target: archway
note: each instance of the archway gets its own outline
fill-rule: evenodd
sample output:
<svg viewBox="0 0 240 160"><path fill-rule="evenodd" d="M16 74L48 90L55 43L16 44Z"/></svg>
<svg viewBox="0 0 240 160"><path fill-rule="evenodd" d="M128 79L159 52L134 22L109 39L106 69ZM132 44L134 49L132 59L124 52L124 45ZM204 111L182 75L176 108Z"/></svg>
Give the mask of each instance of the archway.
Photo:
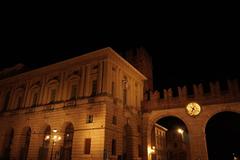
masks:
<svg viewBox="0 0 240 160"><path fill-rule="evenodd" d="M229 112L220 112L210 118L207 124L205 129L207 142L208 154L209 160L216 160L214 159L221 160L233 160L234 156L240 158L240 115L239 113Z"/></svg>
<svg viewBox="0 0 240 160"><path fill-rule="evenodd" d="M24 131L22 137L22 142L21 146L22 145L20 149L20 155L19 159L22 160L27 160L28 152L30 143L31 135L31 129L30 127L26 127L25 129L24 127Z"/></svg>
<svg viewBox="0 0 240 160"><path fill-rule="evenodd" d="M63 145L61 149L62 150L61 153L61 160L71 160L72 158L72 147L73 141L74 131L74 127L72 123L70 123L66 126L64 134L64 140Z"/></svg>
<svg viewBox="0 0 240 160"><path fill-rule="evenodd" d="M188 160L190 159L189 138L188 134L188 130L184 122L180 119L176 117L170 116L159 119L152 128L151 137L152 150L151 148L152 155L152 159L155 160Z"/></svg>
<svg viewBox="0 0 240 160"><path fill-rule="evenodd" d="M5 160L9 160L10 158L11 150L11 146L13 142L14 134L14 130L13 128L9 128L6 133L4 142L3 145L4 143L3 150L3 157L0 157L1 160L1 158Z"/></svg>
<svg viewBox="0 0 240 160"><path fill-rule="evenodd" d="M42 142L42 144L40 148L39 147L39 151L38 160L47 160L48 158L48 153L50 142L51 129L50 125L47 125L43 133Z"/></svg>

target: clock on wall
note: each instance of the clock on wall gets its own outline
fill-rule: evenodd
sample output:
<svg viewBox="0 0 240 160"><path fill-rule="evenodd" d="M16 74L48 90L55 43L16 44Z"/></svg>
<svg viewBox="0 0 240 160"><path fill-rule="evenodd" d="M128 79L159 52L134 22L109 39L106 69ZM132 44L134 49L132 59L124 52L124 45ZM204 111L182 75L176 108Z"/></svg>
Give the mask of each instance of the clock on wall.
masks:
<svg viewBox="0 0 240 160"><path fill-rule="evenodd" d="M197 103L195 102L191 102L187 104L186 108L187 114L194 117L200 114L201 110L201 106Z"/></svg>

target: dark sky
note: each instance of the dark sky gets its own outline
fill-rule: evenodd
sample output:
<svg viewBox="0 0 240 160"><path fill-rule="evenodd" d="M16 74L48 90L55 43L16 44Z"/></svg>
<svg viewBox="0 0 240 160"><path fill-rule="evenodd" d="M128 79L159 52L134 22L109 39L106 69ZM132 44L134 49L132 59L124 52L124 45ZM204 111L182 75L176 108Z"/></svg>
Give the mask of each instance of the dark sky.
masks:
<svg viewBox="0 0 240 160"><path fill-rule="evenodd" d="M141 46L145 47L153 57L155 88L166 88L174 86L193 83L206 82L213 80L239 77L239 62L238 57L239 51L239 25L233 16L218 13L214 13L210 15L173 14L171 15L166 13L158 16L145 15L143 11L141 14L117 15L108 13L100 16L87 14L79 16L67 16L63 14L56 14L42 15L35 12L25 13L20 12L4 19L2 25L0 50L1 54L0 63L0 68L8 67L20 62L25 64L30 67L36 67L46 65L98 49L109 46L118 51Z"/></svg>

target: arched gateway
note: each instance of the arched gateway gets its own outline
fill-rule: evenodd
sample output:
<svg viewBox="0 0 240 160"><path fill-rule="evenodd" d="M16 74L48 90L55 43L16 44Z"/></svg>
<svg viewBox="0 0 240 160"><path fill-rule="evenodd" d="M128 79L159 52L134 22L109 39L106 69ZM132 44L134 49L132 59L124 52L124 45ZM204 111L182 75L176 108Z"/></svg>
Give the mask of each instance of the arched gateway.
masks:
<svg viewBox="0 0 240 160"><path fill-rule="evenodd" d="M200 96L187 96L173 97L168 95L164 95L164 99L159 98L160 96L158 92L150 93L148 97L149 99L145 101L144 105L143 124L144 130L143 135L144 155L143 159L153 160L156 159L155 144L153 144L153 137L152 130L158 121L166 117L172 116L176 117L180 120L185 124L188 131L189 143L189 160L211 160L211 157L209 157L207 143L206 130L206 126L210 131L212 126L209 126L209 122L218 114L224 112L229 112L234 113L239 116L240 110L240 99L239 92L235 92L235 94L229 89L227 93L225 90L224 95L220 90L218 94L213 94L213 90L209 96L203 94ZM193 106L198 104L200 108ZM196 109L200 111L195 113L194 113ZM169 157L164 159L169 160ZM216 90L215 93L218 93Z"/></svg>

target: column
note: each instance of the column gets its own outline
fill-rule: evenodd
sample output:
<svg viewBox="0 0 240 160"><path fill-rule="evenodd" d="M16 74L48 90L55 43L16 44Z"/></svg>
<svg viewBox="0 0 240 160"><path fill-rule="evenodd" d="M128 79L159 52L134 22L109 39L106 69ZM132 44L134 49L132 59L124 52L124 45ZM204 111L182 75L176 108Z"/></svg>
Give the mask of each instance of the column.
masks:
<svg viewBox="0 0 240 160"><path fill-rule="evenodd" d="M82 74L81 72L80 82L80 86L79 97L83 97L84 95L84 88L85 78L86 74L85 76L86 68L85 66L82 66L81 69Z"/></svg>
<svg viewBox="0 0 240 160"><path fill-rule="evenodd" d="M44 94L45 90L46 78L45 76L43 77L42 78L42 82L40 92L39 100L39 104L44 104L45 103L44 100L45 92Z"/></svg>
<svg viewBox="0 0 240 160"><path fill-rule="evenodd" d="M103 85L102 92L105 94L110 93L109 90L110 92L109 88L111 80L110 73L111 69L110 71L111 67L110 69L110 64L108 60L104 60L104 63L103 68L104 66L103 73Z"/></svg>
<svg viewBox="0 0 240 160"><path fill-rule="evenodd" d="M200 131L199 128L203 128L198 125L194 125L196 126L192 126L192 129L189 137L190 139L190 152L191 160L208 160L207 146L206 143L205 131Z"/></svg>
<svg viewBox="0 0 240 160"><path fill-rule="evenodd" d="M108 77L107 75L108 79L107 88L107 93L109 94L113 94L111 93L112 91L112 74L113 76L112 71L112 62L108 61L109 65L108 68L109 66L108 73Z"/></svg>
<svg viewBox="0 0 240 160"><path fill-rule="evenodd" d="M22 103L23 108L26 108L27 105L31 105L26 102L30 101L28 100L30 95L29 96L30 82L28 81L26 81L26 86L24 95L23 104Z"/></svg>
<svg viewBox="0 0 240 160"><path fill-rule="evenodd" d="M63 89L65 81L64 80L64 73L63 71L60 75L60 80L59 84L60 82L58 89L59 94L58 92L57 102L58 101L64 100L63 99L63 92L67 93L67 91L63 91L64 87Z"/></svg>
<svg viewBox="0 0 240 160"><path fill-rule="evenodd" d="M97 94L101 94L102 92L102 85L103 71L103 64L102 60L99 64L98 72L97 83Z"/></svg>
<svg viewBox="0 0 240 160"><path fill-rule="evenodd" d="M90 82L90 64L87 64L86 67L85 78L84 93L84 97L86 97L90 95L89 91L90 89L89 90L90 84L89 80Z"/></svg>
<svg viewBox="0 0 240 160"><path fill-rule="evenodd" d="M115 94L116 98L120 99L120 91L121 83L119 77L120 77L119 74L120 70L117 66L116 68L116 83L115 81L116 84L115 85L116 89Z"/></svg>

